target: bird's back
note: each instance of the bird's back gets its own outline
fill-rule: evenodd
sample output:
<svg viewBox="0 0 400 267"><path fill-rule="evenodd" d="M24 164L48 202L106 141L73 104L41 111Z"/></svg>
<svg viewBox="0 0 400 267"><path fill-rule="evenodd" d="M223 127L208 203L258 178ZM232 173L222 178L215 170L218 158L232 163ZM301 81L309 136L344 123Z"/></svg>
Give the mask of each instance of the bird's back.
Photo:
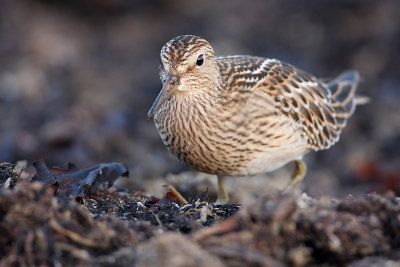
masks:
<svg viewBox="0 0 400 267"><path fill-rule="evenodd" d="M216 57L217 63L220 69L226 93L231 94L238 92L247 94L247 99L250 99L249 95L259 98L263 94L267 94L272 101L266 107L274 105L274 113L279 115L283 118L290 118L295 125L301 130L301 134L307 142L308 149L316 150L327 149L339 140L340 133L345 126L348 118L353 114L356 105L354 96L359 79L359 74L355 71L346 72L330 82L326 83L307 73L279 60L248 56Z"/></svg>

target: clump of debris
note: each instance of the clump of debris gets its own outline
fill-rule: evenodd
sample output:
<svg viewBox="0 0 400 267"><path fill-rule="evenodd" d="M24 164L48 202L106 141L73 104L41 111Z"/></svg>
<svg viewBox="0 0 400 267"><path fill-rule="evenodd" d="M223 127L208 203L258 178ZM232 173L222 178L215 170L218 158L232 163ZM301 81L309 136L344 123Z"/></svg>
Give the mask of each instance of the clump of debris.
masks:
<svg viewBox="0 0 400 267"><path fill-rule="evenodd" d="M109 188L119 176L128 175L127 169L120 163L100 164L86 170L80 170L71 167L66 170L49 169L43 161L34 162L36 173L29 175L17 164L0 163L0 232L0 265L53 265L130 266L134 265L171 266L276 266L292 265L298 266L326 264L359 266L392 262L400 263L400 199L392 195L381 195L373 194L360 198L349 197L344 200L336 200L325 197L316 199L308 196L283 195L279 192L272 190L244 206L235 204L219 205L210 204L206 192L192 199L186 204L179 202L175 195L170 192L160 199L137 192Z"/></svg>

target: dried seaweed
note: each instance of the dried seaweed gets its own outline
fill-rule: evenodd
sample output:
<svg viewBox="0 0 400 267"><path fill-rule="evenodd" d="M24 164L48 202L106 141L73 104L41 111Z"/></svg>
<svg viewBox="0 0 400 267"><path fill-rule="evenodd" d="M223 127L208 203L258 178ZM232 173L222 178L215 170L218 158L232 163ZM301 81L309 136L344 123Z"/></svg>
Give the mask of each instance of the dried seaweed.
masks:
<svg viewBox="0 0 400 267"><path fill-rule="evenodd" d="M42 183L22 181L16 184L15 189L5 188L0 191L0 248L0 265L55 265L59 263L67 265L112 265L112 261L120 266L143 265L152 263L169 266L176 261L184 262L191 266L205 266L210 264L217 266L283 266L287 265L302 266L326 264L360 266L375 262L400 262L400 199L392 195L373 194L358 198L349 197L343 200L335 200L324 197L316 199L306 196L283 195L278 191L270 191L241 207L235 204L219 205L210 204L206 192L183 204L168 192L161 198L124 190L99 190L89 194L83 194L77 202L75 198L70 199L51 182L61 171L46 168L42 163L39 170ZM13 165L3 165L0 175L8 176Z"/></svg>
<svg viewBox="0 0 400 267"><path fill-rule="evenodd" d="M249 259L233 251L240 251L247 255L241 248L245 248L252 255L260 255L267 256L284 263L299 266L327 263L332 264L344 264L363 257L378 255L386 255L398 260L400 255L397 251L400 246L399 240L400 232L400 199L390 195L383 195L372 194L365 197L355 199L351 197L342 201L335 201L324 198L314 199L304 195L298 199L291 196L283 196L278 192L272 191L242 209L239 214L228 221L197 233L195 239L212 254L216 246L218 248L216 255L222 254L231 261L241 261L248 264ZM227 251L232 252L229 257Z"/></svg>
<svg viewBox="0 0 400 267"><path fill-rule="evenodd" d="M49 169L43 160L34 161L33 165L38 173L32 177L32 181L39 181L45 183L49 183L58 186L60 190L73 197L81 196L84 194L92 194L98 190L100 186L105 185L108 187L112 186L116 179L122 176L128 177L129 173L126 167L120 163L102 163L83 170L78 170L70 164L67 170L55 169ZM52 170L63 174L53 174Z"/></svg>

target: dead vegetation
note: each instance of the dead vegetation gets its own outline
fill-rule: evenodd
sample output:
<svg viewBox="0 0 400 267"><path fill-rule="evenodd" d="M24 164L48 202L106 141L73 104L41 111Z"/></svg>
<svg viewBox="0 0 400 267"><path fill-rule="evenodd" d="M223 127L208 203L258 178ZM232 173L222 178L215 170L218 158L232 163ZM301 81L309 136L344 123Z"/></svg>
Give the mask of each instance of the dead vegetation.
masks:
<svg viewBox="0 0 400 267"><path fill-rule="evenodd" d="M2 234L0 240L0 265L83 265L124 266L138 265L169 266L280 266L288 265L303 266L322 264L337 265L377 262L400 261L400 199L392 195L371 194L361 198L348 197L344 200L336 200L323 197L318 199L308 197L305 193L301 196L285 195L273 190L242 207L236 204L216 205L209 204L206 193L198 196L185 205L179 202L170 193L161 199L134 192L103 188L98 191L85 190L77 197L68 194L70 188L62 190L55 180L38 182L20 179L13 169L15 165L2 163L0 177L21 181L13 189L3 186L0 192L0 230ZM57 178L49 169L40 172ZM86 182L83 176L78 176L77 181ZM41 174L35 173L35 179Z"/></svg>

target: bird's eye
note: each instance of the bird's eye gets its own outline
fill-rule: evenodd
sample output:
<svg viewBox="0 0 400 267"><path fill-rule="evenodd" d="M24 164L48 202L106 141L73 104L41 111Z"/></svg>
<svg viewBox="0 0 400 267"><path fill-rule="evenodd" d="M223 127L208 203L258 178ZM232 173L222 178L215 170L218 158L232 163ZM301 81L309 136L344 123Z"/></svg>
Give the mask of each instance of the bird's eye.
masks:
<svg viewBox="0 0 400 267"><path fill-rule="evenodd" d="M198 66L202 66L204 63L204 54L200 54L197 59L196 64Z"/></svg>

